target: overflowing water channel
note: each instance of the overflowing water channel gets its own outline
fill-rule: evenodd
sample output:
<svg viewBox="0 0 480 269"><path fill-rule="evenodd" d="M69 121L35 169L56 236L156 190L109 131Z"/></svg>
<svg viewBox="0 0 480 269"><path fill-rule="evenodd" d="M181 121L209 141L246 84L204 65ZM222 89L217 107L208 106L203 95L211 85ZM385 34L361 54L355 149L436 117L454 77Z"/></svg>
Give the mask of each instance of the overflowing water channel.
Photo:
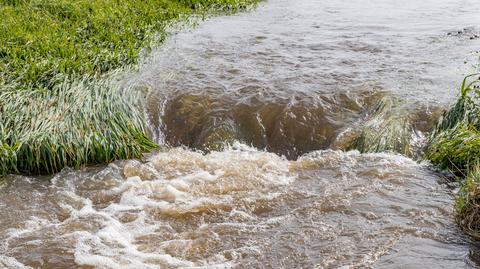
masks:
<svg viewBox="0 0 480 269"><path fill-rule="evenodd" d="M418 158L423 142L441 113L455 100L461 78L473 70L480 44L480 2L475 0L370 0L268 0L251 12L209 19L192 30L186 30L172 36L135 71L121 81L122 85L148 91L146 109L152 137L164 148L139 160L118 161L107 166L92 166L79 170L65 169L54 176L36 177L8 175L0 188L0 268L374 268L473 268L480 264L480 248L454 224L453 196L457 186L453 181ZM367 151L385 150L389 153L361 153L355 150L359 145Z"/></svg>

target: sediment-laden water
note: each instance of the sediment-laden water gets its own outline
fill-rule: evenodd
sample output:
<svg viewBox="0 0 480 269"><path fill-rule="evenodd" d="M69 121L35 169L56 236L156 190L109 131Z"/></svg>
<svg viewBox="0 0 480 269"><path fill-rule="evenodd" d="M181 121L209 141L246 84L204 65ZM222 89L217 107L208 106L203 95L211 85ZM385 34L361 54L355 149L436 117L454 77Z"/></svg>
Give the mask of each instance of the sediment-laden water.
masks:
<svg viewBox="0 0 480 269"><path fill-rule="evenodd" d="M252 12L226 17L213 18L200 24L198 28L172 36L136 73L127 76L121 83L148 91L147 112L152 134L163 149L140 160L119 161L107 166L88 167L79 171L67 169L52 177L8 176L0 188L0 267L13 268L334 268L340 267L365 268L454 268L475 267L479 259L477 246L455 226L453 212L454 183L425 163L412 160L422 150L422 141L444 109L454 100L461 77L470 71L474 51L480 47L480 2L464 0L418 1L361 1L269 0ZM367 151L391 150L399 153L361 153L352 149Z"/></svg>

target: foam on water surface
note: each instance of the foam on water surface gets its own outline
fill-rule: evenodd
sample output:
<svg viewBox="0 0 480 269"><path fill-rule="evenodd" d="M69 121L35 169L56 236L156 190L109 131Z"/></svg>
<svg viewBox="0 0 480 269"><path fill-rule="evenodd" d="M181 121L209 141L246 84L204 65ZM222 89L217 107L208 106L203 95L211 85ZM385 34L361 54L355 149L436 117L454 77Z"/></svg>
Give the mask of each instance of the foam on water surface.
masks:
<svg viewBox="0 0 480 269"><path fill-rule="evenodd" d="M183 32L173 37L132 75L126 75L122 85L140 88L148 92L147 111L153 136L165 149L142 160L129 160L79 170L66 169L52 177L9 176L0 187L0 268L267 268L397 268L400 263L406 267L447 268L473 267L480 256L477 247L457 229L453 219L452 194L456 185L426 165L396 154L345 152L327 149L345 149L363 133L366 140L375 140L378 132L386 130L382 144L396 143L396 134L407 135L408 145L420 144L456 91L457 84L470 67L463 62L475 57L470 52L478 48L478 39L469 39L478 32L480 2L473 0L408 0L399 7L398 1L272 0L261 5L255 12L209 20L192 32Z"/></svg>
<svg viewBox="0 0 480 269"><path fill-rule="evenodd" d="M446 264L462 264L467 248L452 219L451 198L447 185L443 185L426 164L420 164L402 156L382 153L365 154L327 150L312 152L293 162L277 155L237 144L227 151L204 154L181 148L173 148L149 156L143 161L133 160L117 162L104 168L89 168L82 171L65 170L49 180L36 184L23 177L13 177L2 190L0 204L9 204L13 215L2 211L0 236L2 240L2 262L13 268L17 266L68 268L234 268L268 267L285 268L295 267L382 266L402 256L404 242L425 246L424 251L434 258L439 248L453 256ZM27 184L30 188L21 188Z"/></svg>

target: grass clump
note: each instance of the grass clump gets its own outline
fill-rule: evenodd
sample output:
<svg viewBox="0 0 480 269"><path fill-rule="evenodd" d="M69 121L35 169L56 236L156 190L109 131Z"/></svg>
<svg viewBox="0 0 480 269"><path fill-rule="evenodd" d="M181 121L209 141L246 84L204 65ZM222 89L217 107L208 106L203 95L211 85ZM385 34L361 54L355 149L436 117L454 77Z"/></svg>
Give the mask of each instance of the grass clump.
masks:
<svg viewBox="0 0 480 269"><path fill-rule="evenodd" d="M480 119L480 90L478 86L480 83L479 73L465 77L461 86L460 96L454 106L440 119L438 124L432 134L430 140L429 147L426 153L426 157L441 168L463 173L474 163L480 158Z"/></svg>
<svg viewBox="0 0 480 269"><path fill-rule="evenodd" d="M480 238L480 164L472 165L468 173L465 178L457 195L455 203L455 207L457 215L457 221L464 231L476 238Z"/></svg>
<svg viewBox="0 0 480 269"><path fill-rule="evenodd" d="M143 98L132 89L121 89L110 81L113 73L127 66L133 66L139 62L140 55L165 38L170 24L194 14L207 14L212 11L237 11L259 1L257 0L67 0L0 0L0 104L0 175L15 172L42 174L54 173L65 166L78 167L85 164L104 163L117 159L140 157L142 153L151 150L157 146L148 138L141 107L133 105Z"/></svg>
<svg viewBox="0 0 480 269"><path fill-rule="evenodd" d="M480 86L480 74L473 74L465 78L462 84L460 97L450 111L449 110L439 122L435 130L432 134L426 156L434 164L441 168L449 170L460 177L461 187L456 198L456 206L457 220L461 227L468 233L476 238L480 238Z"/></svg>
<svg viewBox="0 0 480 269"><path fill-rule="evenodd" d="M412 103L406 102L395 96L387 94L381 97L372 108L367 110L364 117L351 129L356 130L350 133L346 140L346 146L342 149L353 150L357 150L363 153L368 152L396 152L414 158L418 158L423 155L426 142L426 134L431 133L437 121L444 109L437 107L428 107L418 102Z"/></svg>
<svg viewBox="0 0 480 269"><path fill-rule="evenodd" d="M368 113L369 117L362 123L361 132L349 149L355 149L361 152L383 152L387 151L398 152L406 155L410 155L410 143L411 137L414 132L413 127L410 123L408 113L402 110L405 108L397 101L388 95L378 101L373 110Z"/></svg>
<svg viewBox="0 0 480 269"><path fill-rule="evenodd" d="M67 79L55 85L51 90L21 91L14 88L4 89L0 94L0 107L2 111L0 118L0 133L1 137L0 158L0 173L15 172L22 172L39 174L46 173L53 173L66 166L78 167L84 164L107 163L117 159L140 157L143 152L150 151L157 146L147 138L142 112L131 105L141 99L140 94L131 89L121 90L107 81L100 81L86 78L81 80L71 81Z"/></svg>

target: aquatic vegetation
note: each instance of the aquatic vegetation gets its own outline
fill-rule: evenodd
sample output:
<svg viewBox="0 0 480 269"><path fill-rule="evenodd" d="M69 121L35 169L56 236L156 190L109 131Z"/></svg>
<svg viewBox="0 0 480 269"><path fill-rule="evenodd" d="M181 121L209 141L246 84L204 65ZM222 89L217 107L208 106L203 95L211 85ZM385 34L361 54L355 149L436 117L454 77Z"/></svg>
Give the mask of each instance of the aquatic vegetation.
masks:
<svg viewBox="0 0 480 269"><path fill-rule="evenodd" d="M361 152L376 152L395 151L406 155L410 155L410 142L412 134L414 133L413 126L410 122L409 115L410 114L400 111L405 106L399 106L397 101L389 96L384 96L369 113L369 117L362 123L361 131L358 136L350 146L349 149L355 149Z"/></svg>
<svg viewBox="0 0 480 269"><path fill-rule="evenodd" d="M142 105L134 106L144 98L132 89L122 89L114 83L109 82L117 70L137 64L141 56L167 37L167 28L173 23L195 14L205 15L215 11L234 12L247 7L258 0L152 0L148 1L128 0L123 1L107 0L94 1L78 0L0 0L0 99L0 175L13 172L32 173L53 173L65 166L78 167L85 164L104 163L119 159L140 157L143 152L151 151L156 146L148 137L144 123Z"/></svg>
<svg viewBox="0 0 480 269"><path fill-rule="evenodd" d="M426 158L432 161L432 163L444 169L448 169L459 176L461 184L461 188L457 196L456 201L457 220L461 227L468 233L480 239L480 137L480 79L479 74L473 74L465 78L462 84L461 89L460 96L455 105L444 116L439 122L430 139L429 147L426 153Z"/></svg>
<svg viewBox="0 0 480 269"><path fill-rule="evenodd" d="M444 110L440 107L430 107L417 103L408 103L394 96L388 94L381 97L374 106L365 113L365 117L354 126L355 131L350 133L346 145L339 149L357 150L363 153L371 152L396 152L412 158L419 158L423 153L426 142L425 135L432 132L438 119Z"/></svg>

